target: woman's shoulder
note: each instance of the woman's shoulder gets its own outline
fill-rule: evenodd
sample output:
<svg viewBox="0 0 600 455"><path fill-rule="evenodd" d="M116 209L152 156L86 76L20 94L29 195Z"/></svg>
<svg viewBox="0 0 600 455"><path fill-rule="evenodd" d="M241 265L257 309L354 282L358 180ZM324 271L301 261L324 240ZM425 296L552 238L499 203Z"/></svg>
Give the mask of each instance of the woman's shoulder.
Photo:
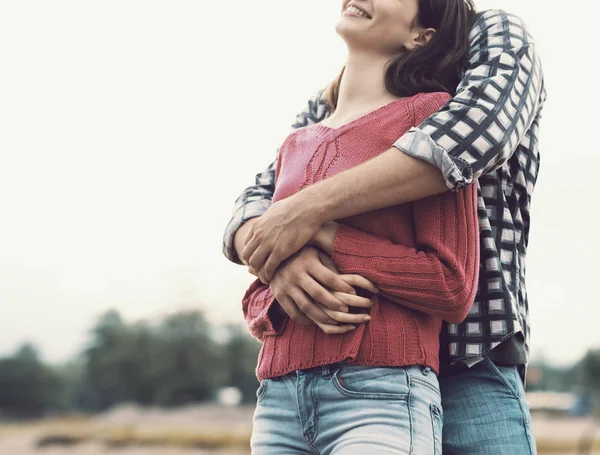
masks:
<svg viewBox="0 0 600 455"><path fill-rule="evenodd" d="M452 94L445 92L430 92L428 93L420 93L410 98L408 103L413 113L414 117L413 126L417 126L430 116L439 110L452 99Z"/></svg>
<svg viewBox="0 0 600 455"><path fill-rule="evenodd" d="M451 93L445 92L427 92L425 93L419 93L411 98L409 101L414 105L427 108L428 107L436 109L436 110L447 103L452 97Z"/></svg>

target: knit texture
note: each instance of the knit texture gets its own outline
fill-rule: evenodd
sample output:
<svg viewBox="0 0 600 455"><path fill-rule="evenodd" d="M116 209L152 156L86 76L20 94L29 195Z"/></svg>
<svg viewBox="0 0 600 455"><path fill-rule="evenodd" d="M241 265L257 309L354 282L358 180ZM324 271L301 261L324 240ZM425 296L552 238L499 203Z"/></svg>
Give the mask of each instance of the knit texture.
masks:
<svg viewBox="0 0 600 455"><path fill-rule="evenodd" d="M467 316L476 292L479 260L479 246L476 185L454 192L449 192L418 201L338 220L340 224L335 240L332 258L342 273L361 275L375 283L383 294L371 295L373 306L368 310L350 310L354 312L368 312L372 318L369 323L359 324L355 330L342 335L326 335L315 325L303 326L275 311L278 304L268 287L257 280L248 289L242 303L244 315L252 335L263 342L256 373L259 379L275 377L294 371L342 361L363 365L388 366L424 365L439 371L439 334L443 320L454 323L460 322ZM297 130L288 137L280 149L274 202L289 197L305 187L360 164L388 150L397 138L432 114L451 98L446 93L430 93L397 100L341 127L333 129L320 124Z"/></svg>

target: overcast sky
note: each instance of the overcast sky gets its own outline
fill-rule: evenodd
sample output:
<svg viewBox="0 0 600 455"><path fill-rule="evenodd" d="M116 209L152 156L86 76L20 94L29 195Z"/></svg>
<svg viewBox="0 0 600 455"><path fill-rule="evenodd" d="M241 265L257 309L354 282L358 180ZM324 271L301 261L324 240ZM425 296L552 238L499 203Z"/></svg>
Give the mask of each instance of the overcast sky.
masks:
<svg viewBox="0 0 600 455"><path fill-rule="evenodd" d="M118 308L127 319L154 318L182 308L203 307L213 321L242 321L239 299L251 278L243 268L228 263L221 253L221 236L238 193L272 160L293 119L308 97L336 76L344 60L345 47L334 31L340 0L279 0L247 1L55 0L0 2L0 356L27 339L37 344L47 361L64 361L80 350L97 315L108 308ZM595 134L600 91L595 88L598 4L579 0L559 4L540 0L479 0L478 9L502 8L522 16L537 40L544 67L549 97L542 122L541 143L542 162L539 182L534 195L528 273L534 351L559 364L575 360L590 346L600 346L597 326L600 302L594 286L599 279L597 231L600 157Z"/></svg>

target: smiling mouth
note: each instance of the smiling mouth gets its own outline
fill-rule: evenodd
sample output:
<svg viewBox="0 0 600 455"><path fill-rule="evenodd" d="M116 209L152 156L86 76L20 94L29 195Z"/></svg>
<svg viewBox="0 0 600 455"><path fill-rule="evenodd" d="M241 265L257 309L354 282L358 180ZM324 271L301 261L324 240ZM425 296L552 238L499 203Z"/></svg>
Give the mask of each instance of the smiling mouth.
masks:
<svg viewBox="0 0 600 455"><path fill-rule="evenodd" d="M359 8L354 5L349 5L346 9L346 11L350 12L367 19L372 19L372 17L363 10Z"/></svg>

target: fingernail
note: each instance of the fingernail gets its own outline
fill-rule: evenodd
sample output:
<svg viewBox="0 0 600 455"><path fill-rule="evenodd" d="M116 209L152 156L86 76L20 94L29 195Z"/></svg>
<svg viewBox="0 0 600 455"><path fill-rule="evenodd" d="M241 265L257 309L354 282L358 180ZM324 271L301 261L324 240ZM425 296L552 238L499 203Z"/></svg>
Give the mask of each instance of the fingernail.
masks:
<svg viewBox="0 0 600 455"><path fill-rule="evenodd" d="M366 315L365 317L364 315L364 320L366 321L370 321L371 319L372 318L368 315Z"/></svg>
<svg viewBox="0 0 600 455"><path fill-rule="evenodd" d="M356 328L356 326L354 326L350 328L349 331L355 330Z"/></svg>

